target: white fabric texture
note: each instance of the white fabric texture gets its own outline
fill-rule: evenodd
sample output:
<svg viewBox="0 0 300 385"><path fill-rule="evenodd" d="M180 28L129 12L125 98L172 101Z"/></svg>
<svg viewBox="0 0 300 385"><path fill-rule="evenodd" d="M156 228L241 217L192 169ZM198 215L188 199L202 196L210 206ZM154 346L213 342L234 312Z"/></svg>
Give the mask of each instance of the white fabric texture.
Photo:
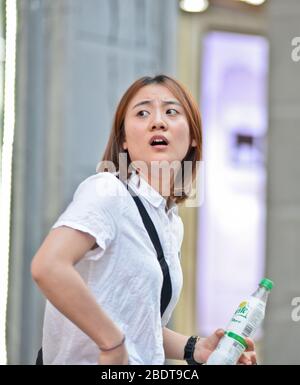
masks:
<svg viewBox="0 0 300 385"><path fill-rule="evenodd" d="M167 211L165 199L134 171L128 183L141 199L157 230L169 269L172 285L172 297L162 319L160 313L160 301L163 276L154 247L145 228L135 202L121 181L113 173L103 172L91 176L81 183L75 193L72 201L53 227L66 226L91 234L96 240L99 247L89 252L77 263L75 267L100 305L126 336L126 345L129 355L129 364L164 364L165 359L163 347L162 329L168 322L178 300L182 286L182 272L180 262L180 250L183 237L183 226L175 202ZM44 364L97 364L99 356L99 349L91 339L47 301L45 315L43 333L43 354Z"/></svg>

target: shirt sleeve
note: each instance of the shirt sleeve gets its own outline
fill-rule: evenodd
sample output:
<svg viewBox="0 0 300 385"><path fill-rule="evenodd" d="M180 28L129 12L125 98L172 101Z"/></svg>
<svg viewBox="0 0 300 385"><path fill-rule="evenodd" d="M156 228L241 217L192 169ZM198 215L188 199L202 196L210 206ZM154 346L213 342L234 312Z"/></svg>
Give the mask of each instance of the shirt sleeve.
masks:
<svg viewBox="0 0 300 385"><path fill-rule="evenodd" d="M122 214L122 194L124 195L120 181L112 174L104 172L92 176L88 178L80 184L74 194L72 201L51 228L56 228L61 226L65 226L88 233L94 237L98 245L104 252L116 237L118 232L118 227L119 219Z"/></svg>

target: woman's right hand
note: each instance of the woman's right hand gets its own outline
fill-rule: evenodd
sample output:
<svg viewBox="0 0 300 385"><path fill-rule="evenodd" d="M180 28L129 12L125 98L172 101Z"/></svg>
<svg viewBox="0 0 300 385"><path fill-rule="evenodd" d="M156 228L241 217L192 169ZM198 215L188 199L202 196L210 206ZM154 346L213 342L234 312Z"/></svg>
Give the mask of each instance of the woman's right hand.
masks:
<svg viewBox="0 0 300 385"><path fill-rule="evenodd" d="M99 364L102 365L128 365L129 363L129 358L127 350L125 344L122 344L122 345L110 351L101 351L101 352L99 356Z"/></svg>

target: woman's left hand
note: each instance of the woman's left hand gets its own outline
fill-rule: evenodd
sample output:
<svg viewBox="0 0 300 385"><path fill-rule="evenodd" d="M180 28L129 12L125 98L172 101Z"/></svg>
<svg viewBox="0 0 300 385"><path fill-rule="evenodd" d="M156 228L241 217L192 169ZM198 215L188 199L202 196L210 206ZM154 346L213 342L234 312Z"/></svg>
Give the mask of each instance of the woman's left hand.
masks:
<svg viewBox="0 0 300 385"><path fill-rule="evenodd" d="M241 356L238 362L238 364L247 365L257 365L257 360L256 356L255 347L253 340L249 338L245 338L245 340L248 346L244 353Z"/></svg>
<svg viewBox="0 0 300 385"><path fill-rule="evenodd" d="M202 363L206 362L211 353L215 350L220 340L224 335L224 330L218 329L210 336L205 338L201 338L196 344L194 354L194 358L197 362ZM246 350L241 356L238 362L238 365L257 365L254 343L250 338L245 338L248 346Z"/></svg>

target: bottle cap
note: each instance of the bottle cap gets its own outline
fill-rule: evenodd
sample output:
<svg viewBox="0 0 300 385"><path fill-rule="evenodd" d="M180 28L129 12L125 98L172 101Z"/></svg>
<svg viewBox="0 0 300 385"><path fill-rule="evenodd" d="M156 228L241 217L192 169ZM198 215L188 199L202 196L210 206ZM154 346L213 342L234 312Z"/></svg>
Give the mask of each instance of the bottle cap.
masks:
<svg viewBox="0 0 300 385"><path fill-rule="evenodd" d="M264 287L268 290L271 290L272 289L274 284L272 283L274 282L266 278L265 278L263 279L262 279L259 285Z"/></svg>

